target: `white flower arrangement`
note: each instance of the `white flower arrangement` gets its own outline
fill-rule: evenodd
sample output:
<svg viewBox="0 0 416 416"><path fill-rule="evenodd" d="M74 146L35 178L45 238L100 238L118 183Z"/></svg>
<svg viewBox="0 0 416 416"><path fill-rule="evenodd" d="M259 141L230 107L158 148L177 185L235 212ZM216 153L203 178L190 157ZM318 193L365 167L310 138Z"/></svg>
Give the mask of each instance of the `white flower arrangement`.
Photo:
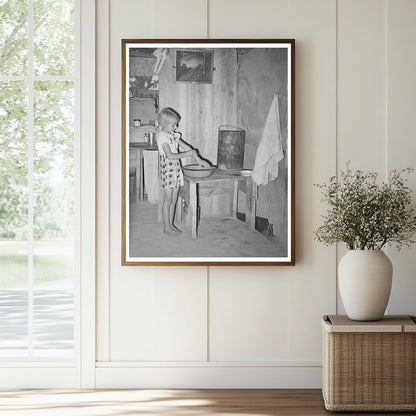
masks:
<svg viewBox="0 0 416 416"><path fill-rule="evenodd" d="M349 167L348 162L346 171L330 178L329 183L315 185L322 193L322 202L326 202L329 206L325 215L323 214L324 222L314 233L315 239L327 245L344 242L349 250L379 250L387 244L393 245L399 250L404 246L409 246L416 242L413 238L416 231L416 212L411 199L411 189L405 185L406 180L401 176L414 171L411 167L401 170L392 170L388 176L388 180L380 185L377 182L378 174L374 172L366 173L360 170L353 172Z"/></svg>

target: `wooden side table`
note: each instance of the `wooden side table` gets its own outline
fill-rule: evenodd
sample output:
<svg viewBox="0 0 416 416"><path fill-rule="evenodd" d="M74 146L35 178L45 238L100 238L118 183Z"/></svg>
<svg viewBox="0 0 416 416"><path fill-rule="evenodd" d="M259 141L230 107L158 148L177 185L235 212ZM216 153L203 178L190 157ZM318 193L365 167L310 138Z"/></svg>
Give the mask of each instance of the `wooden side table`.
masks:
<svg viewBox="0 0 416 416"><path fill-rule="evenodd" d="M411 316L385 316L382 320L373 322L359 322L349 320L347 316L341 315L329 315L322 318L323 337L323 396L326 409L337 411L409 411L416 410L416 318Z"/></svg>
<svg viewBox="0 0 416 416"><path fill-rule="evenodd" d="M253 229L255 229L256 203L257 197L257 185L250 176L245 176L238 172L234 172L217 169L212 175L207 178L198 179L194 179L184 176L185 182L184 186L180 189L180 196L188 203L190 212L191 235L194 240L198 235L198 211L199 187L205 184L220 184L232 183L233 195L231 203L231 214L234 219L237 214L238 192L241 183L245 183L246 202L246 213L245 222Z"/></svg>

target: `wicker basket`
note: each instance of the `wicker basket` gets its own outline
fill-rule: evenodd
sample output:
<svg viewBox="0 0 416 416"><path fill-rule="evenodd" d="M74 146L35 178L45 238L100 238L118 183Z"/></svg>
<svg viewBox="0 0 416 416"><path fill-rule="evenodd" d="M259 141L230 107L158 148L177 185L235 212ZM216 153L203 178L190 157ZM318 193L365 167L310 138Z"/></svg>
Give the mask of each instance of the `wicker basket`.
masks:
<svg viewBox="0 0 416 416"><path fill-rule="evenodd" d="M372 322L358 322L349 320L346 316L338 315L324 316L322 323L323 331L323 396L326 409L336 411L409 411L416 410L416 318L408 316L387 316L380 321Z"/></svg>

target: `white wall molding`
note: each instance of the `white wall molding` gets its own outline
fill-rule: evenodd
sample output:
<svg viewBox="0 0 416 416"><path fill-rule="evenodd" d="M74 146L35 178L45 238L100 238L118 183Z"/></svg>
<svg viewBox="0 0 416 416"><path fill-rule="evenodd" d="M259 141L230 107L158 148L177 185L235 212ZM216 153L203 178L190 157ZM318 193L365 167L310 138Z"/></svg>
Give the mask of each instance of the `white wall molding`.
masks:
<svg viewBox="0 0 416 416"><path fill-rule="evenodd" d="M162 367L96 368L96 382L97 388L225 388L322 388L322 368L318 366L289 366L281 367L237 366L230 366L178 367Z"/></svg>
<svg viewBox="0 0 416 416"><path fill-rule="evenodd" d="M97 299L97 314L99 318L97 322L97 360L108 360L110 356L110 259L109 253L110 245L109 229L110 225L110 191L109 187L110 175L110 147L109 140L110 118L110 57L109 44L110 22L110 0L100 0L97 4L97 45L96 58L98 71L96 75L97 95L97 122L96 126L97 132L97 174L97 208L96 212L97 218L97 256L100 260L97 264Z"/></svg>
<svg viewBox="0 0 416 416"><path fill-rule="evenodd" d="M175 367L180 368L197 367L201 368L216 367L228 368L253 367L257 368L272 367L322 367L322 362L300 362L302 361L294 362L265 362L243 361L239 362L221 361L210 361L208 362L202 361L126 361L96 361L96 368L152 368L163 367L170 368Z"/></svg>
<svg viewBox="0 0 416 416"><path fill-rule="evenodd" d="M95 0L85 0L80 2L81 8L81 58L80 62L81 68L80 90L81 96L81 137L80 141L81 185L80 193L81 199L81 256L80 260L81 278L80 315L81 319L80 326L81 337L80 341L81 351L81 371L80 384L82 388L95 388L95 373L94 369L96 344L95 329L96 316L95 312L96 254L96 228L95 224L96 208L95 194L96 190L95 177L95 140L96 136L95 127L96 106L95 91L96 68L95 63Z"/></svg>

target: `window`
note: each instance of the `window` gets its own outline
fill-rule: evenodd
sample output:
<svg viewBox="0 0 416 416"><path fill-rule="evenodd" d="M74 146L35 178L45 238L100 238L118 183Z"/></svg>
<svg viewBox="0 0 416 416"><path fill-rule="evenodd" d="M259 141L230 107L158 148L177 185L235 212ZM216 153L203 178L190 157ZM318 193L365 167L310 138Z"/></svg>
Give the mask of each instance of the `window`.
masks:
<svg viewBox="0 0 416 416"><path fill-rule="evenodd" d="M74 360L75 289L77 278L75 249L78 237L76 229L78 210L77 194L78 184L76 170L78 162L77 151L78 138L76 105L78 86L76 73L75 0L0 0L0 315L0 360L24 360L69 361Z"/></svg>

